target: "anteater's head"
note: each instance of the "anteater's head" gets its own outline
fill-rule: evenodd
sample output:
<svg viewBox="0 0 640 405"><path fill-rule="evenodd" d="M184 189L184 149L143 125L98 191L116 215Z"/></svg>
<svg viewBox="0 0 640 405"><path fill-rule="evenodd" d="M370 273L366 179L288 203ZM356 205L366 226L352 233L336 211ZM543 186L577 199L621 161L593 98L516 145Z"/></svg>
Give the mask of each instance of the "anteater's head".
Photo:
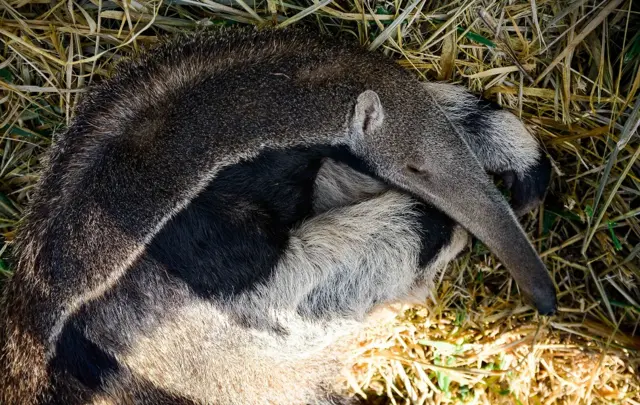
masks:
<svg viewBox="0 0 640 405"><path fill-rule="evenodd" d="M386 100L370 89L359 95L349 123L348 143L353 153L365 161L376 174L390 183L441 209L486 244L512 274L526 298L542 314L554 314L557 305L555 287L545 266L527 238L515 215L505 199L486 173L476 157L435 101L431 103L424 100L432 100L429 94L418 86L415 91L420 94L415 99L405 98L406 104L399 108L397 100L389 100L390 108L385 107Z"/></svg>

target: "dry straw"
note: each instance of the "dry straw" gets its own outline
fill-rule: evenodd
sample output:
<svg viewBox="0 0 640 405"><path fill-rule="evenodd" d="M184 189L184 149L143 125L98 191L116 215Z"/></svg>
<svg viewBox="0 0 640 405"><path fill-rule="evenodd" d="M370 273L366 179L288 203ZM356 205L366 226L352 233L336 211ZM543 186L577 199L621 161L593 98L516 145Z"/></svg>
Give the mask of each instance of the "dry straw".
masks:
<svg viewBox="0 0 640 405"><path fill-rule="evenodd" d="M459 83L517 113L537 135L553 160L555 179L544 206L523 221L558 285L560 305L559 315L542 320L520 301L516 285L488 252L477 243L441 277L434 302L405 311L399 318L365 333L354 349L353 368L345 372L344 387L373 403L595 404L599 403L640 404L640 341L638 329L640 321L640 166L637 130L640 118L640 2L629 0L460 0L456 1L424 0L370 1L354 0L182 0L152 1L60 0L0 0L0 134L0 224L2 239L0 273L11 275L10 245L41 164L40 156L50 144L55 131L68 123L84 87L109 75L117 59L134 54L166 34L217 24L291 25L303 23L317 26L323 32L348 35L372 49L389 54L425 80L444 80Z"/></svg>

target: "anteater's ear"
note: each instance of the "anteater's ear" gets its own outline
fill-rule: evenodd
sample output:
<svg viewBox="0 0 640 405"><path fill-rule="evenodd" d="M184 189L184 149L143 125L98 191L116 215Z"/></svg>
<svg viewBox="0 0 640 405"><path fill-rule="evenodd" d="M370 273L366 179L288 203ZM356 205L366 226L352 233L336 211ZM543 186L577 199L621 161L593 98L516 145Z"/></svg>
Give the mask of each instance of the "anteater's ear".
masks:
<svg viewBox="0 0 640 405"><path fill-rule="evenodd" d="M370 134L376 131L382 124L384 120L384 111L378 94L374 91L370 90L366 90L358 96L352 121L352 128L356 129L359 133L361 130L363 134Z"/></svg>

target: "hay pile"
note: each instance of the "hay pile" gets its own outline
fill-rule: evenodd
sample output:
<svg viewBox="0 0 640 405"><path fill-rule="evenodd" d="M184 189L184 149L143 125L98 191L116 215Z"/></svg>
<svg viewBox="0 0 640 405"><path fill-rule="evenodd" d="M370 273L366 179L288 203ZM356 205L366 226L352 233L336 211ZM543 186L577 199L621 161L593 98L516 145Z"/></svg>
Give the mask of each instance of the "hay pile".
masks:
<svg viewBox="0 0 640 405"><path fill-rule="evenodd" d="M70 121L74 107L84 87L109 75L117 59L134 54L166 34L217 24L311 24L328 33L349 35L369 47L394 56L402 66L429 80L444 80L460 83L516 112L539 137L554 162L555 180L544 207L523 221L559 287L560 314L543 320L521 302L514 282L479 243L445 273L438 287L436 301L427 308L411 308L395 321L364 334L354 353L354 368L345 373L345 387L375 403L498 403L523 404L584 403L640 404L640 171L638 125L640 121L640 4L631 0L462 0L450 2L435 0L362 1L358 0L199 0L136 1L80 0L0 0L0 154L0 226L2 239L0 273L11 274L10 245L41 164L39 157L51 143L52 134Z"/></svg>

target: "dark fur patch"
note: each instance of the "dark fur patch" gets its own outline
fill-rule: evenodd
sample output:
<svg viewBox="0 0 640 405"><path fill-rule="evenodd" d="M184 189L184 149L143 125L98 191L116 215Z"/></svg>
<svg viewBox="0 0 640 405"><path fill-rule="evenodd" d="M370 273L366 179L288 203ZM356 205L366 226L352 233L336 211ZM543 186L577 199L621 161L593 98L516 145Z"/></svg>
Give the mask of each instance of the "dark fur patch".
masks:
<svg viewBox="0 0 640 405"><path fill-rule="evenodd" d="M421 225L421 247L419 259L419 265L422 267L427 266L436 256L445 245L451 241L455 221L436 208L426 204L420 204L417 208L420 214L418 219Z"/></svg>
<svg viewBox="0 0 640 405"><path fill-rule="evenodd" d="M63 376L67 374L78 381L87 388L92 389L97 389L108 376L117 373L119 368L117 361L112 355L106 352L93 342L87 338L83 332L84 327L84 323L76 319L66 324L59 337L56 347L56 353L54 358L50 361L50 366L55 373Z"/></svg>
<svg viewBox="0 0 640 405"><path fill-rule="evenodd" d="M543 154L541 154L536 165L529 169L524 175L516 176L511 187L511 196L512 194L511 204L514 210L518 215L522 215L535 208L543 199L551 179L552 169L551 163L548 157Z"/></svg>
<svg viewBox="0 0 640 405"><path fill-rule="evenodd" d="M267 280L287 246L290 229L311 214L313 185L323 157L329 153L329 148L317 147L313 148L300 148L264 152L254 159L224 169L208 187L185 209L168 222L156 236L148 248L148 256L163 265L170 274L184 281L195 293L204 298L232 296Z"/></svg>
<svg viewBox="0 0 640 405"><path fill-rule="evenodd" d="M463 118L460 122L464 126L464 130L476 138L482 138L486 132L487 126L489 128L492 115L487 113L488 110L501 110L502 108L496 103L479 97L475 105L470 105L468 109L466 109Z"/></svg>

